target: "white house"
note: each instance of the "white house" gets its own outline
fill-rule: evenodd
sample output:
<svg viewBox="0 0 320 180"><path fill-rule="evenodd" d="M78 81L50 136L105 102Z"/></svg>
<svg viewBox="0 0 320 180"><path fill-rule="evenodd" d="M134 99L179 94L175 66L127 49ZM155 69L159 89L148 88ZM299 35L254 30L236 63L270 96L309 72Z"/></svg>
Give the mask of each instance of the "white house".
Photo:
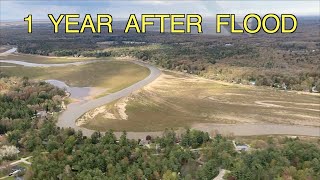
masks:
<svg viewBox="0 0 320 180"><path fill-rule="evenodd" d="M250 146L246 144L239 145L238 146L234 140L233 143L233 144L235 148L235 150L239 152L244 151L249 151L250 147Z"/></svg>

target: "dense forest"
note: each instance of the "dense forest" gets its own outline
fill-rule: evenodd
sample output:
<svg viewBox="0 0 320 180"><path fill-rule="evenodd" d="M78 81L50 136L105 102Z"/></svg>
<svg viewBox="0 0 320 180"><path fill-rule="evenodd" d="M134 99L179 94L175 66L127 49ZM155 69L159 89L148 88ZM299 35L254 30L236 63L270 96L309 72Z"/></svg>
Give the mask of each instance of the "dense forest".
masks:
<svg viewBox="0 0 320 180"><path fill-rule="evenodd" d="M69 130L63 134L51 135L46 149L50 153L41 155L34 159L32 167L32 174L35 179L45 179L48 177L54 177L82 179L195 179L212 179L218 175L220 169L227 169L231 172L226 175L226 179L318 179L320 174L319 167L320 154L318 145L303 142L299 140L289 139L282 139L281 143L272 144L274 139L270 139L269 147L240 153L236 152L230 140L219 135L210 140L205 133L190 130L189 135L183 134L181 140L177 141L178 138L174 132L170 131L164 132L164 136L160 138L151 139L151 147L139 146L138 141L130 140L127 139L125 133L120 137L119 142L111 132L107 132L104 136L98 133L93 134L90 138L83 139L80 132L76 132ZM192 146L193 142L197 144L195 149ZM181 143L190 141L190 145Z"/></svg>
<svg viewBox="0 0 320 180"><path fill-rule="evenodd" d="M1 81L3 85L1 89L1 134L6 133L7 141L4 145L12 145L18 148L22 156L32 155L32 165L24 174L24 179L152 179L162 179L166 180L183 179L212 179L217 176L222 169L228 170L224 178L229 179L320 179L320 141L287 137L265 137L243 140L251 146L249 151L236 151L233 143L234 137L224 137L218 134L211 137L208 133L188 129L181 133L177 133L172 130L165 130L162 137L152 137L147 135L145 139L139 140L128 139L125 131L118 139L111 130L105 133L95 132L89 137L83 136L82 132L71 129L61 129L55 126L56 116L49 116L45 118L34 117L34 111L43 111L54 112L58 111L61 103L61 98L65 95L63 91L43 82L31 82L27 78L17 79L2 75ZM1 164L21 157L0 157ZM8 109L16 109L19 113L10 112L4 113ZM237 140L241 144L245 144L241 140Z"/></svg>
<svg viewBox="0 0 320 180"><path fill-rule="evenodd" d="M43 112L48 113L53 112L57 112L61 110L61 105L62 99L65 95L65 91L57 88L47 83L43 82L33 82L26 78L15 78L7 77L6 75L0 74L0 103L0 120L1 118L0 127L0 134L4 134L8 131L12 131L18 128L16 126L21 126L26 129L30 128L31 123L31 119L39 116L39 112ZM19 132L15 133L19 135Z"/></svg>
<svg viewBox="0 0 320 180"><path fill-rule="evenodd" d="M211 138L205 133L198 131L191 130L179 136L172 131L165 131L162 137L150 138L149 146L141 145L139 141L127 139L125 131L118 141L111 130L105 134L95 133L90 137L83 137L81 131L76 132L71 129L60 130L56 128L53 121L49 120L39 129L29 129L21 140L20 148L24 148L34 156L31 168L25 175L25 179L141 179L212 179L219 174L220 169L228 169L225 179L320 179L320 148L318 143L304 142L298 139L282 138L269 138L265 141L261 140L248 152L236 152L230 138L223 137L219 135Z"/></svg>

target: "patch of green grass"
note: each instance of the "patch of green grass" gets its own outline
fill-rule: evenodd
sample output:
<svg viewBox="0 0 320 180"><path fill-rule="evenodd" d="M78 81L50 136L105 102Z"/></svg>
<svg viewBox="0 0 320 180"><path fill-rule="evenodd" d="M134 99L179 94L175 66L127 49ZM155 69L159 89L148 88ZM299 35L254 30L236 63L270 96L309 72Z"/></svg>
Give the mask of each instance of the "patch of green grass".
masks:
<svg viewBox="0 0 320 180"><path fill-rule="evenodd" d="M19 166L26 168L27 169L29 169L31 166L30 165L22 162L16 165ZM28 161L29 161L29 160L28 159Z"/></svg>

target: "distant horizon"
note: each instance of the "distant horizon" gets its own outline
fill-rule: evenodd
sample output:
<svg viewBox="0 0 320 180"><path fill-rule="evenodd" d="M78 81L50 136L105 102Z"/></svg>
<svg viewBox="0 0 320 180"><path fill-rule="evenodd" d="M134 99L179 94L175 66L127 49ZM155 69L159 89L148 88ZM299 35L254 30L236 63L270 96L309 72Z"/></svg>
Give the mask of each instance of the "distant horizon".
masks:
<svg viewBox="0 0 320 180"><path fill-rule="evenodd" d="M320 16L314 15L299 15L295 17L300 18L319 18L320 20ZM22 20L18 19L6 19L4 20L0 19L0 22L24 22L23 18ZM51 23L50 19L48 18L46 19L33 19L33 23L42 22L48 21L46 22ZM128 15L128 18L113 18L113 22L126 21L127 21L129 17ZM216 19L214 15L214 17L203 16L203 18L210 19ZM82 18L85 16L81 16L80 14L80 22L82 22ZM140 14L138 15L137 13L137 19L140 19ZM95 20L97 19L93 17L92 19ZM64 23L64 21L60 22L63 23ZM244 16L240 16L238 17L242 17Z"/></svg>
<svg viewBox="0 0 320 180"><path fill-rule="evenodd" d="M74 13L82 15L87 14L111 14L116 19L124 19L128 18L130 14L179 14L200 14L204 17L209 18L221 13L232 14L236 14L236 16L243 16L250 13L265 14L269 13L284 14L293 14L297 16L319 16L320 10L320 1L292 1L288 2L287 0L273 1L242 1L238 0L232 1L199 1L161 1L157 0L147 1L73 1L60 1L54 0L46 1L42 0L34 1L0 1L1 8L0 17L0 21L20 21L29 14L32 14L34 20L45 20L48 14L52 14L56 15L61 14L70 14Z"/></svg>

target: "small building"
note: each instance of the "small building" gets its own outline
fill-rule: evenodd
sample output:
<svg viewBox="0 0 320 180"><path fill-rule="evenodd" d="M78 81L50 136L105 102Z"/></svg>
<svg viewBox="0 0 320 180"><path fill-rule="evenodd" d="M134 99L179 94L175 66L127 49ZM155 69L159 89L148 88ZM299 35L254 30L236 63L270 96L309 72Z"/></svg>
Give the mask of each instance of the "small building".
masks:
<svg viewBox="0 0 320 180"><path fill-rule="evenodd" d="M41 111L37 112L37 117L42 118L46 118L48 114L47 113L46 111Z"/></svg>
<svg viewBox="0 0 320 180"><path fill-rule="evenodd" d="M312 93L319 93L319 92L316 88L318 87L314 86L313 86L311 90Z"/></svg>
<svg viewBox="0 0 320 180"><path fill-rule="evenodd" d="M241 144L236 144L235 140L234 142L233 140L233 144L234 146L236 151L240 152L245 151L249 151L250 147L250 146L246 144L243 144L239 145Z"/></svg>
<svg viewBox="0 0 320 180"><path fill-rule="evenodd" d="M256 81L249 81L250 85L256 86L254 85L256 85Z"/></svg>
<svg viewBox="0 0 320 180"><path fill-rule="evenodd" d="M250 148L246 145L238 145L236 146L235 147L236 151L248 151L249 149Z"/></svg>
<svg viewBox="0 0 320 180"><path fill-rule="evenodd" d="M281 88L285 90L287 90L288 86L284 83L282 83Z"/></svg>
<svg viewBox="0 0 320 180"><path fill-rule="evenodd" d="M11 173L7 176L13 176L18 177L25 173L26 170L27 169L21 166L13 166L11 169Z"/></svg>
<svg viewBox="0 0 320 180"><path fill-rule="evenodd" d="M142 140L144 139L140 140L139 145L142 146L149 148L150 148L150 142L146 140Z"/></svg>

